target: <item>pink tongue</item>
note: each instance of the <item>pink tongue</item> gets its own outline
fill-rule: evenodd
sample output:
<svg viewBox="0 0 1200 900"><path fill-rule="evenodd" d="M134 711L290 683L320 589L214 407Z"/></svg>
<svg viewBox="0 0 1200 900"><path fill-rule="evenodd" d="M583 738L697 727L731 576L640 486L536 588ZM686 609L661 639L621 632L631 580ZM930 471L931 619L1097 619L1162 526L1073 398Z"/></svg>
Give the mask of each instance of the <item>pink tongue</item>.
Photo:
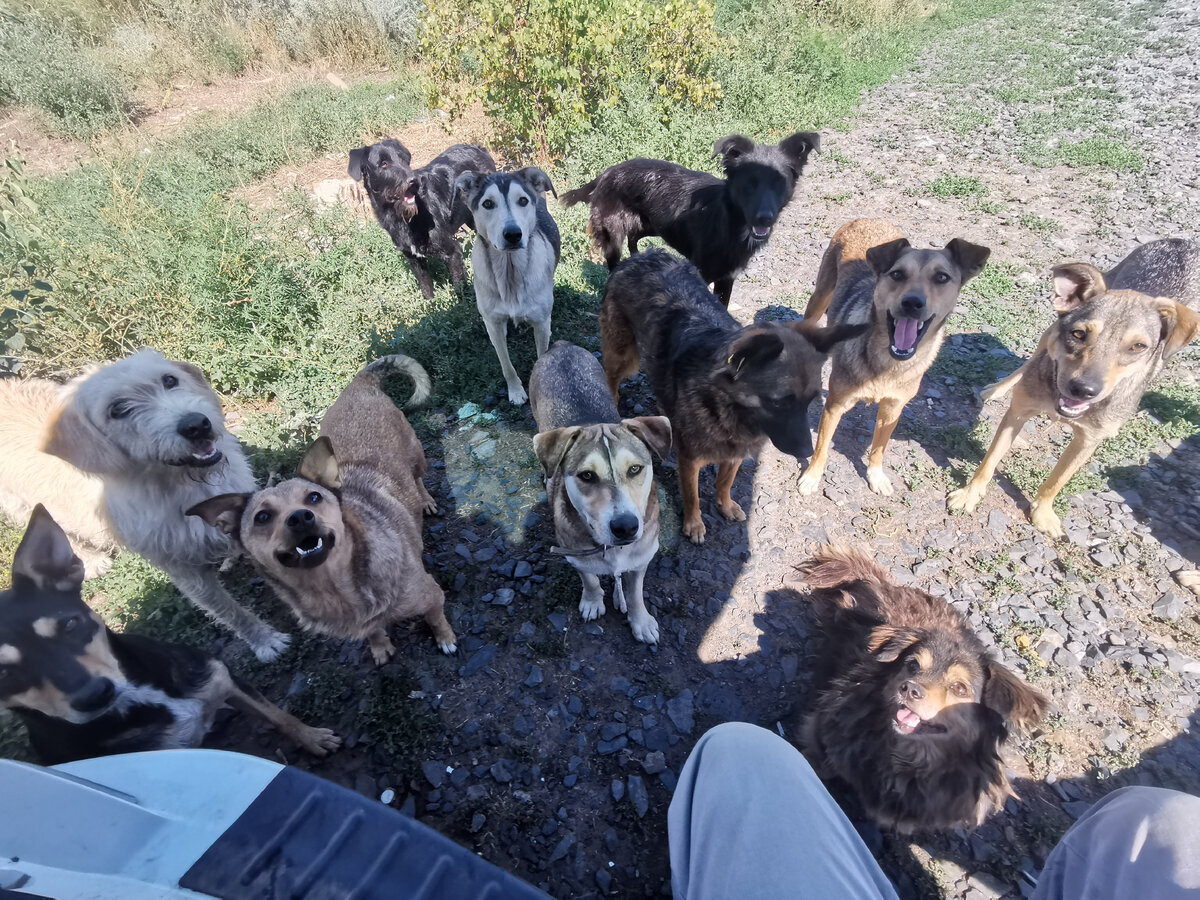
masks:
<svg viewBox="0 0 1200 900"><path fill-rule="evenodd" d="M895 322L894 335L894 345L897 350L904 351L912 349L916 345L919 329L919 320L908 318L897 318Z"/></svg>
<svg viewBox="0 0 1200 900"><path fill-rule="evenodd" d="M1087 401L1079 401L1063 396L1060 401L1064 407L1073 409L1074 408L1082 407L1087 405Z"/></svg>
<svg viewBox="0 0 1200 900"><path fill-rule="evenodd" d="M406 203L407 202L411 203L415 201L415 195L411 194L407 194L404 198Z"/></svg>
<svg viewBox="0 0 1200 900"><path fill-rule="evenodd" d="M902 706L897 712L896 718L899 723L909 731L915 730L921 723L921 718L914 712Z"/></svg>

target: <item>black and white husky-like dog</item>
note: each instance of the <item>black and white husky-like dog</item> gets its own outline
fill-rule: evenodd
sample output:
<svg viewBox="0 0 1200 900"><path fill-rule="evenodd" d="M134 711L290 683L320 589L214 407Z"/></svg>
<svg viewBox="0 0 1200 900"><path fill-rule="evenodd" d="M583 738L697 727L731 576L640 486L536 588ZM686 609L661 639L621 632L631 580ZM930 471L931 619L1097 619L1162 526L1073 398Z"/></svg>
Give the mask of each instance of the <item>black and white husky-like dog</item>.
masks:
<svg viewBox="0 0 1200 900"><path fill-rule="evenodd" d="M498 358L507 384L509 400L515 405L525 404L528 396L509 358L506 335L508 320L528 321L532 324L538 358L548 349L553 298L554 274L560 258L560 234L542 195L548 191L555 194L551 179L539 168L529 167L512 172L486 175L472 172L457 176L454 196L465 196L478 237L471 249L477 305Z"/></svg>

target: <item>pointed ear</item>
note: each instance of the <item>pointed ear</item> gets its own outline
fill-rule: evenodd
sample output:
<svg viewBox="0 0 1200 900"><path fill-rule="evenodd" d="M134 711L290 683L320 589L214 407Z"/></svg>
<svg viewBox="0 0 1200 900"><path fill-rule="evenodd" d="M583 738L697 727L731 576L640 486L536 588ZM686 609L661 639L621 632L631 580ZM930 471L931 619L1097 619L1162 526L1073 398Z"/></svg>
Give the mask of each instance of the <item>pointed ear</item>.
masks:
<svg viewBox="0 0 1200 900"><path fill-rule="evenodd" d="M779 147L788 159L795 176L799 177L807 164L809 156L812 152L820 152L820 135L815 132L800 132L790 136L780 143Z"/></svg>
<svg viewBox="0 0 1200 900"><path fill-rule="evenodd" d="M554 429L536 434L533 439L535 453L542 467L544 475L548 478L552 477L559 469L567 452L571 446L578 438L582 430L580 426L570 426L562 428Z"/></svg>
<svg viewBox="0 0 1200 900"><path fill-rule="evenodd" d="M981 700L983 704L1000 714L1007 723L1025 731L1029 730L1044 718L1049 704L1046 696L1026 683L1004 666L994 661L989 661L985 670L986 679Z"/></svg>
<svg viewBox="0 0 1200 900"><path fill-rule="evenodd" d="M671 426L668 418L663 416L647 416L621 420L621 424L641 440L660 460L664 460L670 452L673 441Z"/></svg>
<svg viewBox="0 0 1200 900"><path fill-rule="evenodd" d="M966 283L970 279L980 274L991 252L989 248L974 244L959 238L955 238L945 245L944 249L950 256L962 273L962 283Z"/></svg>
<svg viewBox="0 0 1200 900"><path fill-rule="evenodd" d="M38 504L33 510L25 533L13 559L12 574L14 582L21 578L29 579L38 589L64 592L78 590L84 579L84 564L74 553L66 534L42 505Z"/></svg>
<svg viewBox="0 0 1200 900"><path fill-rule="evenodd" d="M772 330L755 327L746 327L730 344L727 353L727 362L734 380L746 371L770 362L782 353L784 346L781 337Z"/></svg>
<svg viewBox="0 0 1200 900"><path fill-rule="evenodd" d="M893 662L920 640L919 634L912 630L886 625L881 625L874 628L869 634L867 648L880 662L889 663Z"/></svg>
<svg viewBox="0 0 1200 900"><path fill-rule="evenodd" d="M1053 298L1053 306L1056 313L1062 315L1080 306L1096 296L1105 293L1107 289L1103 274L1096 267L1085 263L1072 262L1055 266L1052 271L1054 291Z"/></svg>
<svg viewBox="0 0 1200 900"><path fill-rule="evenodd" d="M116 474L125 470L126 458L83 412L78 397L72 397L62 409L56 418L47 423L43 451L64 460L85 472L98 475Z"/></svg>
<svg viewBox="0 0 1200 900"><path fill-rule="evenodd" d="M321 436L309 447L299 466L299 473L302 477L331 489L339 489L342 485L339 465L331 441L327 436Z"/></svg>
<svg viewBox="0 0 1200 900"><path fill-rule="evenodd" d="M866 251L866 258L877 278L881 278L892 268L902 252L911 246L907 238L900 238L871 248Z"/></svg>
<svg viewBox="0 0 1200 900"><path fill-rule="evenodd" d="M866 322L853 324L843 323L821 327L814 322L806 321L789 323L790 326L808 340L819 353L826 354L838 343L859 336L870 329L870 323Z"/></svg>
<svg viewBox="0 0 1200 900"><path fill-rule="evenodd" d="M185 515L199 517L209 525L217 528L227 535L238 535L242 515L252 495L251 493L230 493L214 496L194 505L185 511Z"/></svg>
<svg viewBox="0 0 1200 900"><path fill-rule="evenodd" d="M526 167L513 172L513 176L521 181L532 190L540 194L549 192L557 199L557 194L550 178L543 170L537 167Z"/></svg>
<svg viewBox="0 0 1200 900"><path fill-rule="evenodd" d="M1159 314L1162 321L1162 329L1160 339L1163 343L1163 360L1168 359L1185 346L1194 340L1200 332L1200 315L1180 302L1166 298L1156 298Z"/></svg>
<svg viewBox="0 0 1200 900"><path fill-rule="evenodd" d="M455 179L452 196L451 200L452 204L458 200L461 195L464 202L469 202L469 195L475 191L478 185L484 176L476 172L463 172Z"/></svg>
<svg viewBox="0 0 1200 900"><path fill-rule="evenodd" d="M363 169L366 162L369 147L364 146L351 150L349 157L349 163L347 171L349 176L356 181L362 181Z"/></svg>
<svg viewBox="0 0 1200 900"><path fill-rule="evenodd" d="M753 140L741 135L730 135L719 140L715 143L713 157L721 157L723 167L727 168L740 157L753 151L755 144Z"/></svg>

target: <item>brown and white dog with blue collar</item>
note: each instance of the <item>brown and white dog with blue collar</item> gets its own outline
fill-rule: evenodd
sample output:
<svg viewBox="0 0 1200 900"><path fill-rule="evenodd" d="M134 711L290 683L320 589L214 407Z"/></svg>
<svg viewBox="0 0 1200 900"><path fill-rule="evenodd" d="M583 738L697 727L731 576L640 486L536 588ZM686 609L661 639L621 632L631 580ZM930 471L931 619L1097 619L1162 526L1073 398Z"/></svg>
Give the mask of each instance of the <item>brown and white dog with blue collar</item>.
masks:
<svg viewBox="0 0 1200 900"><path fill-rule="evenodd" d="M558 544L551 552L563 557L580 572L584 586L579 609L585 622L593 620L606 612L600 575L614 577L614 607L627 614L636 640L657 644L660 628L643 601L644 572L659 548L659 506L652 468L653 454L665 459L672 446L671 426L667 417L655 416L621 419L606 383L603 367L589 351L559 340L537 361L530 377L530 402L539 433L534 437L534 450L543 468Z"/></svg>

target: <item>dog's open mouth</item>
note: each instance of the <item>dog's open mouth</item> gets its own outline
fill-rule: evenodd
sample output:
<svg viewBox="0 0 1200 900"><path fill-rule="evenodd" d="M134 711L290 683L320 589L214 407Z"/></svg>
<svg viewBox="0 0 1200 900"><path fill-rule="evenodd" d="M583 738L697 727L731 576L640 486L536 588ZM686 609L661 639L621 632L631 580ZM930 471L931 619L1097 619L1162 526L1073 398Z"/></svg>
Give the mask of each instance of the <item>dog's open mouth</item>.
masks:
<svg viewBox="0 0 1200 900"><path fill-rule="evenodd" d="M292 546L276 551L276 557L280 563L289 568L314 568L322 564L327 558L335 543L335 535L331 532L325 535L310 534L300 539Z"/></svg>
<svg viewBox="0 0 1200 900"><path fill-rule="evenodd" d="M904 317L897 318L888 312L888 322L890 337L890 352L895 358L903 360L912 357L919 343L932 321L932 316L923 322L917 319Z"/></svg>
<svg viewBox="0 0 1200 900"><path fill-rule="evenodd" d="M214 465L222 459L223 454L213 443L206 447L192 453L188 459L188 465L199 467L206 467Z"/></svg>
<svg viewBox="0 0 1200 900"><path fill-rule="evenodd" d="M769 237L772 231L772 226L762 226L756 225L751 228L753 238L758 241L766 241Z"/></svg>
<svg viewBox="0 0 1200 900"><path fill-rule="evenodd" d="M1080 416L1088 410L1094 401L1089 401L1075 400L1063 395L1059 399L1057 405L1058 412L1062 415L1068 418L1074 418Z"/></svg>
<svg viewBox="0 0 1200 900"><path fill-rule="evenodd" d="M917 713L905 706L901 706L897 711L895 716L894 727L897 732L904 735L938 733L946 732L945 727L923 719Z"/></svg>

